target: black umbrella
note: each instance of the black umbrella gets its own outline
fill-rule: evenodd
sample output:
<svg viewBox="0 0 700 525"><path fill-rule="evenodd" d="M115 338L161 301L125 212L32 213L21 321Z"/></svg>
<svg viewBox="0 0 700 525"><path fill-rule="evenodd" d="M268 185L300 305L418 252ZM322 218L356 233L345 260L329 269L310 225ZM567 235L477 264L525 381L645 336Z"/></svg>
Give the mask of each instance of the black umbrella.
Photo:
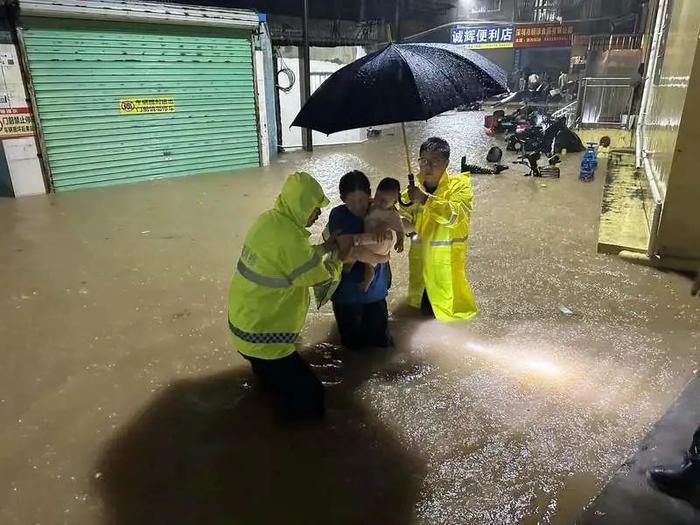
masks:
<svg viewBox="0 0 700 525"><path fill-rule="evenodd" d="M408 169L411 172L410 159L403 123L407 121L425 120L456 107L507 91L507 80L505 72L493 63L472 51L442 44L401 44L391 43L383 49L363 57L335 72L313 94L293 121L292 126L309 128L328 134L344 130L401 122Z"/></svg>

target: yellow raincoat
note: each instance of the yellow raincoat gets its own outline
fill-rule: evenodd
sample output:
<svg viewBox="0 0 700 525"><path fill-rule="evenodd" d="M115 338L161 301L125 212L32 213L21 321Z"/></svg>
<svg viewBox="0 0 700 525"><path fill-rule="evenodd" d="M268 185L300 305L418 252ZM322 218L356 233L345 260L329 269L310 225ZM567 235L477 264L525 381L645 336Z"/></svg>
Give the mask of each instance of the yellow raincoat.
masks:
<svg viewBox="0 0 700 525"><path fill-rule="evenodd" d="M230 286L228 320L235 348L244 355L265 359L280 359L294 352L294 345L304 325L310 301L310 287L326 284L340 278L342 263L323 256L321 248L312 246L309 241L310 234L305 226L314 209L327 206L329 202L318 182L306 173L294 173L288 177L273 208L260 216L249 231Z"/></svg>
<svg viewBox="0 0 700 525"><path fill-rule="evenodd" d="M409 253L409 286L408 299L411 306L420 308L424 290L426 291L437 319L444 321L469 319L477 313L477 306L466 275L469 225L471 219L473 194L470 175L466 173L451 177L445 171L434 194L430 195L425 205L415 204L400 211L415 226L416 236L412 241ZM420 187L426 192L423 181L419 181ZM409 200L405 191L403 200Z"/></svg>

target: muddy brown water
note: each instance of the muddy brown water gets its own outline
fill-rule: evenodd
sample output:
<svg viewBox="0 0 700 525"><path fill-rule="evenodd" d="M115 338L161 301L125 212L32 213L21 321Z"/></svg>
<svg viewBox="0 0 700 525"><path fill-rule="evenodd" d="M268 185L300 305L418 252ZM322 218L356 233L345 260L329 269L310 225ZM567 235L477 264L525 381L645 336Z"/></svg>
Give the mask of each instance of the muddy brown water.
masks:
<svg viewBox="0 0 700 525"><path fill-rule="evenodd" d="M396 351L369 355L349 354L336 345L330 309L310 313L302 349L328 387L329 414L321 425L290 425L279 421L255 389L248 368L230 347L225 320L227 286L246 231L257 214L270 206L287 172L305 170L318 177L336 205L338 176L350 169L364 169L375 184L382 176L404 176L399 136L386 134L361 145L318 148L313 154L287 153L272 167L0 202L0 262L5 286L0 301L0 473L0 524L206 524L329 523L340 524L571 523L661 415L697 369L698 309L685 279L595 253L603 176L590 185L576 181L578 157L566 157L561 180L532 180L516 165L500 176L474 176L475 202L468 271L482 312L475 321L449 326L419 319L405 307L406 255L393 257L394 283L390 303ZM483 113L463 113L408 126L413 151L426 136L442 135L452 143L454 169L463 153L479 164L493 141L482 134ZM558 306L566 305L574 315L563 315Z"/></svg>

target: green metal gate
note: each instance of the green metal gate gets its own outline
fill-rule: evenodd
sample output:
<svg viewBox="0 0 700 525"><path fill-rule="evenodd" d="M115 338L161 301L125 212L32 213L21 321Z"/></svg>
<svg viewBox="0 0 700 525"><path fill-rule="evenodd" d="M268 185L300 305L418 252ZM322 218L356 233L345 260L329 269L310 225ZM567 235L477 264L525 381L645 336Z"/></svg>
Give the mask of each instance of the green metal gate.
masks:
<svg viewBox="0 0 700 525"><path fill-rule="evenodd" d="M22 21L22 39L28 59L35 102L50 174L56 191L234 169L259 165L258 136L250 32L209 27L25 17Z"/></svg>

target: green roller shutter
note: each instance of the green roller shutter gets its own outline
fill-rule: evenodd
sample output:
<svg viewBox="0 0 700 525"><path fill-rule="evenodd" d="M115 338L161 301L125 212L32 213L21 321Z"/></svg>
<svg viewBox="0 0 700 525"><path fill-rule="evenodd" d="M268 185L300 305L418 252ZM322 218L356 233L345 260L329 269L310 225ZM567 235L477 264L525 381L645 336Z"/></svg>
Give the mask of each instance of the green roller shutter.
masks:
<svg viewBox="0 0 700 525"><path fill-rule="evenodd" d="M250 32L219 28L47 18L23 18L22 36L30 67L35 101L53 184L56 191L234 169L259 165L258 139ZM130 113L135 104L145 112Z"/></svg>

